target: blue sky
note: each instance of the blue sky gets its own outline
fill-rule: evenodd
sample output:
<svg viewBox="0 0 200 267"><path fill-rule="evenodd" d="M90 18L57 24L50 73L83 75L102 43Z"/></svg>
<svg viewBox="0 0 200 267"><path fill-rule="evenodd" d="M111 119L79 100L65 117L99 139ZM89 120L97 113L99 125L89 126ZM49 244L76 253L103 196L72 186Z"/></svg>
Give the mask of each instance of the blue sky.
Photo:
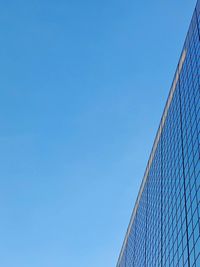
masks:
<svg viewBox="0 0 200 267"><path fill-rule="evenodd" d="M16 1L2 0L0 7L0 143L0 267L108 267L115 266L146 165L162 112L169 90L195 4L195 0L142 1L138 0L66 0L48 0Z"/></svg>

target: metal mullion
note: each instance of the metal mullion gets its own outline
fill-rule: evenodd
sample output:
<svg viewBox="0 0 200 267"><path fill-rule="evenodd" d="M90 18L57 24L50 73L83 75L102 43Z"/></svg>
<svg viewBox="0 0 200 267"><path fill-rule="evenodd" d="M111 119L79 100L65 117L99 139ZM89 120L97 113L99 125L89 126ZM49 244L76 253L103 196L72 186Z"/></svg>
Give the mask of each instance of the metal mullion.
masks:
<svg viewBox="0 0 200 267"><path fill-rule="evenodd" d="M184 189L184 202L185 214L186 232L187 245L188 263L188 267L190 267L190 260L189 245L188 228L188 220L187 209L186 192L186 183L185 168L185 164L183 146L183 135L182 118L182 105L180 89L180 82L179 80L178 89L179 95L179 99L180 111L179 109L180 115L181 133L182 155L182 165L183 171Z"/></svg>

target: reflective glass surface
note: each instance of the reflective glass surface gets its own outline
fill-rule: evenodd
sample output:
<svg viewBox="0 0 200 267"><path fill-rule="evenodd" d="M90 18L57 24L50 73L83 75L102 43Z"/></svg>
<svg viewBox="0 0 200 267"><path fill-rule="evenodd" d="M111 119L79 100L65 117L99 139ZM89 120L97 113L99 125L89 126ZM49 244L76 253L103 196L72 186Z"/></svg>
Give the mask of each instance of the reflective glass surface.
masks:
<svg viewBox="0 0 200 267"><path fill-rule="evenodd" d="M119 259L117 267L134 267L179 266L200 267L200 2L198 0L193 16L183 49L182 56L177 69L172 86L173 95L164 118L161 122L164 122L159 133L159 137L142 191L123 247Z"/></svg>

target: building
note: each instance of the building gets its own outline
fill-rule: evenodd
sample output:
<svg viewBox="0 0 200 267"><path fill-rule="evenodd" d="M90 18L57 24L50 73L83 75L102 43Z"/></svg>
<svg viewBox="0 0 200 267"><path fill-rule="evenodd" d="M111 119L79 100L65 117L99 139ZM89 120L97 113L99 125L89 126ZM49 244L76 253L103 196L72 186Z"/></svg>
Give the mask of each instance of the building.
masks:
<svg viewBox="0 0 200 267"><path fill-rule="evenodd" d="M178 266L200 267L200 0L198 0L184 45L168 98L154 143L153 147L139 193L121 251L118 261L117 267L159 267L165 266L167 267Z"/></svg>

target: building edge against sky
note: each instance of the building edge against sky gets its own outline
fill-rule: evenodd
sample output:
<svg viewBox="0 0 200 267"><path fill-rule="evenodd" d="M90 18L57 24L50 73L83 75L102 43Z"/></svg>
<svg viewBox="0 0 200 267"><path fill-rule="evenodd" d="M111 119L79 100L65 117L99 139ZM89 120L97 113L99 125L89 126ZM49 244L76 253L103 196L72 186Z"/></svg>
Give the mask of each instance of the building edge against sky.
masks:
<svg viewBox="0 0 200 267"><path fill-rule="evenodd" d="M126 250L129 237L131 233L140 202L146 186L148 178L155 155L161 139L162 134L168 115L169 110L175 94L177 90L181 87L179 79L185 62L187 57L188 52L187 45L188 40L193 39L194 24L196 24L197 28L198 41L200 42L200 25L199 27L200 21L200 0L198 0L192 18L186 38L180 58L174 77L172 84L166 104L164 110L160 123L149 159L147 165L145 172L136 202L133 211L131 218L123 244L117 263L117 267L130 266L126 264L124 266L122 262ZM199 61L200 53L198 48L196 50L196 56ZM199 62L197 65L197 75L199 80L199 72L198 67L200 67ZM192 265L188 263L188 266L195 266L197 265ZM147 203L148 201L148 191L147 193ZM145 211L146 214L147 207ZM136 264L132 266L137 266ZM197 89L200 90L200 88ZM150 266L152 265L147 265Z"/></svg>

